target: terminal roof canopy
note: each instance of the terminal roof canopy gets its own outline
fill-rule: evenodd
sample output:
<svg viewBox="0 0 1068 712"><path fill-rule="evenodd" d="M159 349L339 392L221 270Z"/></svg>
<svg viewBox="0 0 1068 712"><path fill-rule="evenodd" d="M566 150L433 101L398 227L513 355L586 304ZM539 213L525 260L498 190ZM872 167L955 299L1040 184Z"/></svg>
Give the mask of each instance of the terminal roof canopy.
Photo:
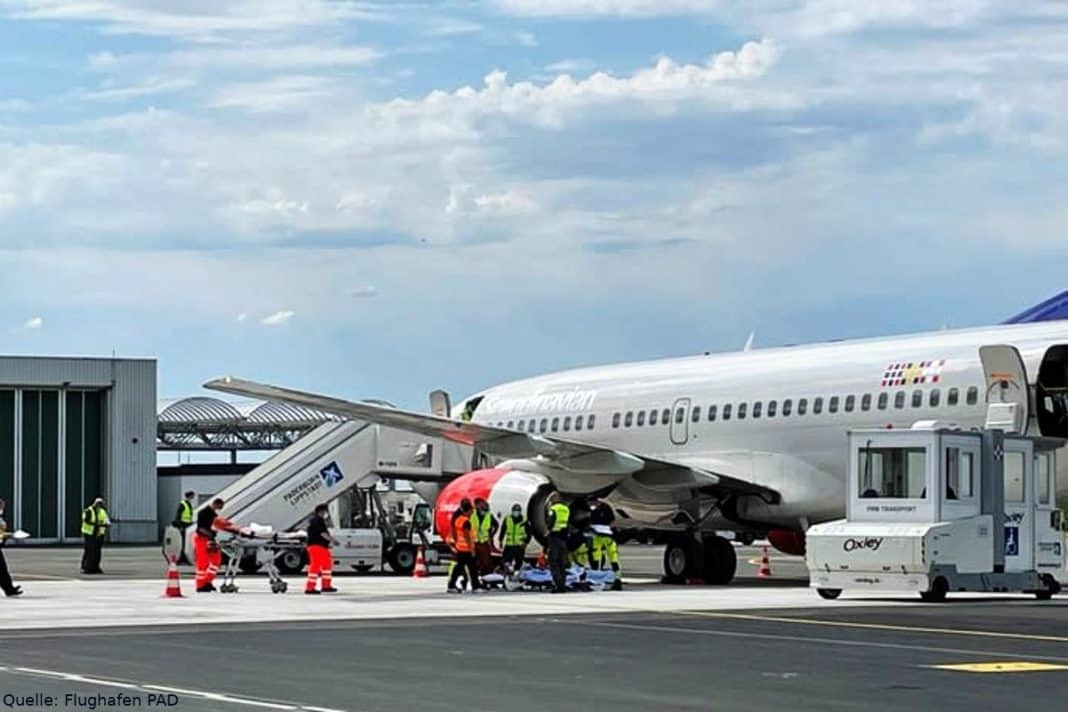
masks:
<svg viewBox="0 0 1068 712"><path fill-rule="evenodd" d="M212 397L198 396L160 402L157 411L157 448L161 450L268 450L284 448L306 433L324 422L335 422L342 419L337 416L310 408L277 402L251 401L233 403Z"/></svg>

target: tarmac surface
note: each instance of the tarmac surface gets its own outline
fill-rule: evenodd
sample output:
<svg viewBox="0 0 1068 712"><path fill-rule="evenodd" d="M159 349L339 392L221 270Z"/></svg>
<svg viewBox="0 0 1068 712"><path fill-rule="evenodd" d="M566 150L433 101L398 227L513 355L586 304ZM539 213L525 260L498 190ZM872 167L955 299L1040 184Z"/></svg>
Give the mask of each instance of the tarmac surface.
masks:
<svg viewBox="0 0 1068 712"><path fill-rule="evenodd" d="M441 576L420 580L391 576L346 576L339 581L340 595L302 596L297 576L284 596L271 595L264 577L242 577L238 595L193 595L187 569L183 576L186 599L164 599L158 550L113 547L105 551L105 576L80 580L68 570L79 554L73 549L7 549L7 558L27 595L0 601L0 710L115 710L167 705L177 710L457 710L807 710L969 710L1060 705L1068 682L1068 596L1041 603L1027 596L953 596L946 604L924 605L915 597L844 596L836 602L822 601L808 588L799 559L772 554L773 579L754 579L760 549L740 549L740 580L728 587L659 585L661 549L628 545L622 554L629 584L624 592L555 595L535 593L446 594Z"/></svg>

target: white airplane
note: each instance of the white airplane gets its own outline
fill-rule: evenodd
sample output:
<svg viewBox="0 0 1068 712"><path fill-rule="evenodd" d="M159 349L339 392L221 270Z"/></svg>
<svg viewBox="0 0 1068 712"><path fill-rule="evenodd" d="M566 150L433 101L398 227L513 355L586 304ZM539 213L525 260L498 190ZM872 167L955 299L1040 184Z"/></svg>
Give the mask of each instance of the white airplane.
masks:
<svg viewBox="0 0 1068 712"><path fill-rule="evenodd" d="M507 511L514 502L525 503L538 537L544 537L544 501L554 488L567 496L604 499L614 508L621 531L666 543L664 566L669 581L695 576L723 585L733 578L736 566L734 548L717 530L765 536L784 553L804 553L804 530L812 524L844 516L847 430L864 427L908 428L918 421L935 420L967 428L984 426L992 416L1006 429L1068 438L1068 301L1067 291L999 326L718 354L570 370L494 386L460 402L453 419L446 394L431 394L432 414L411 412L228 378L209 381L206 388L269 400L284 401L473 446L492 468L473 471L452 481L440 493L435 504L439 532L462 497L485 497L495 512ZM1068 476L1061 476L1059 496L1068 496Z"/></svg>

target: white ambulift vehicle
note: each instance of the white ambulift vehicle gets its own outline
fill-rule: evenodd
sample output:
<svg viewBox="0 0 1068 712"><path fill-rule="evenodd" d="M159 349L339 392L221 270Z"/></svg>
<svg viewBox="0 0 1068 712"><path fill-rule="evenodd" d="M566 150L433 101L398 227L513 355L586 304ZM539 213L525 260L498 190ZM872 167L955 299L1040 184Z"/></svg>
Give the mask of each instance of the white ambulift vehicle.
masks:
<svg viewBox="0 0 1068 712"><path fill-rule="evenodd" d="M925 601L942 601L950 591L1029 592L1044 601L1061 590L1055 575L1062 569L1064 557L1060 511L1055 508L1056 449L1064 445L1064 440L1003 434L1001 430L963 431L927 422L908 430L858 430L850 432L846 519L811 526L806 533L810 584L823 598L834 599L844 590L918 592Z"/></svg>

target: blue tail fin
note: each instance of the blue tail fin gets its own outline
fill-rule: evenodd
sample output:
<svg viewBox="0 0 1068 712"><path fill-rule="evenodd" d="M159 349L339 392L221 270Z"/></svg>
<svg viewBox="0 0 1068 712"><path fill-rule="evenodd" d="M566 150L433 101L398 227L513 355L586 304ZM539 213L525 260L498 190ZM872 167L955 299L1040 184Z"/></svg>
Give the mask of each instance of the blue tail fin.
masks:
<svg viewBox="0 0 1068 712"><path fill-rule="evenodd" d="M1064 291L1022 312L1003 322L1003 324L1021 324L1068 319L1068 291Z"/></svg>

